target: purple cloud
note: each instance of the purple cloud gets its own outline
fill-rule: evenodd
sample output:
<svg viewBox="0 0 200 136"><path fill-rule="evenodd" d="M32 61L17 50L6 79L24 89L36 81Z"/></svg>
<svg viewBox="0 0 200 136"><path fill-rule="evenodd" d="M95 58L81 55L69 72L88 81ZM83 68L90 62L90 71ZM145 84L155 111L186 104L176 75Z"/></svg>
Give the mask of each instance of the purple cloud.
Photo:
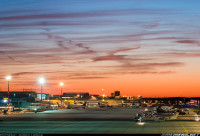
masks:
<svg viewBox="0 0 200 136"><path fill-rule="evenodd" d="M195 40L180 40L175 42L177 43L190 44L194 44L200 46L200 42L199 42Z"/></svg>
<svg viewBox="0 0 200 136"><path fill-rule="evenodd" d="M101 56L93 58L94 63L96 61L114 60L120 60L125 59L123 58L127 55L115 55L115 53L128 51L133 50L135 50L141 48L140 45L139 47L133 48L129 48L119 49L111 52L107 55L105 56Z"/></svg>

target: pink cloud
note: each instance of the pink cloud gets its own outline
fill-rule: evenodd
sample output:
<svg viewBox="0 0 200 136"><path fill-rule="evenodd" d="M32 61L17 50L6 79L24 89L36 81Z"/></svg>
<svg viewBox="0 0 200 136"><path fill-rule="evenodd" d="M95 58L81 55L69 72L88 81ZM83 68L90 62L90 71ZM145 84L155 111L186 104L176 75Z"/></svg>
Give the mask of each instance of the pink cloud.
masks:
<svg viewBox="0 0 200 136"><path fill-rule="evenodd" d="M140 45L139 47L131 48L127 48L115 50L111 52L107 55L105 56L101 56L93 58L93 61L98 61L113 60L120 60L125 59L123 58L127 55L115 55L115 53L123 52L127 51L134 50L141 48Z"/></svg>
<svg viewBox="0 0 200 136"><path fill-rule="evenodd" d="M176 43L190 44L194 44L200 46L200 42L199 42L195 40L179 40L181 41L176 41Z"/></svg>

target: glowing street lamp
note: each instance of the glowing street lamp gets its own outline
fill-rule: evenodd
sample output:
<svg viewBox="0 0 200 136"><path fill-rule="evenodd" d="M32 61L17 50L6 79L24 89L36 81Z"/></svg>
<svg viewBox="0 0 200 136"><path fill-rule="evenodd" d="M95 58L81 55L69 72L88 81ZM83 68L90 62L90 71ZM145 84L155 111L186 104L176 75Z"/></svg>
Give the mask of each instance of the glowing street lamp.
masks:
<svg viewBox="0 0 200 136"><path fill-rule="evenodd" d="M62 86L65 84L61 82L60 84L61 90L61 96L62 94Z"/></svg>
<svg viewBox="0 0 200 136"><path fill-rule="evenodd" d="M102 89L102 97L103 95L103 90L105 89Z"/></svg>
<svg viewBox="0 0 200 136"><path fill-rule="evenodd" d="M8 82L8 109L9 107L9 92L10 94L9 89L9 81L10 81L12 77L11 76L7 76L6 79Z"/></svg>
<svg viewBox="0 0 200 136"><path fill-rule="evenodd" d="M64 84L63 82L60 82L61 92L61 107L62 105L62 88Z"/></svg>
<svg viewBox="0 0 200 136"><path fill-rule="evenodd" d="M39 77L39 82L41 86L41 102L42 100L42 86L45 82L45 80L42 76L40 79Z"/></svg>
<svg viewBox="0 0 200 136"><path fill-rule="evenodd" d="M62 82L60 82L60 86L63 86L65 84Z"/></svg>
<svg viewBox="0 0 200 136"><path fill-rule="evenodd" d="M8 80L11 80L12 77L11 76L7 76L6 79L6 80L10 81Z"/></svg>

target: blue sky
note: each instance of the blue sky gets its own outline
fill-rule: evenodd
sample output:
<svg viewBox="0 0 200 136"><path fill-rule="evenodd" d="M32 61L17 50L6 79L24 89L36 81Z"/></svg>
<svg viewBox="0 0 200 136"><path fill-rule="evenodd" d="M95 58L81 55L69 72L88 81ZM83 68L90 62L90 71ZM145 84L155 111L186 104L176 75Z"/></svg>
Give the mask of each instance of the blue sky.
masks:
<svg viewBox="0 0 200 136"><path fill-rule="evenodd" d="M15 89L22 88L24 76L27 82L24 87L30 88L35 82L36 78L42 75L46 76L49 81L48 88L52 88L57 85L57 80L62 80L71 83L71 90L79 88L85 90L99 88L101 86L95 86L91 88L87 85L78 85L80 80L88 81L92 79L96 81L114 79L118 77L125 78L134 78L135 74L140 75L147 75L150 77L154 75L159 75L158 79L166 74L173 75L177 78L193 75L197 78L199 65L200 49L199 33L200 23L200 8L199 10L200 1L196 0L169 0L165 1L161 0L57 0L22 0L18 1L4 0L0 0L0 61L1 65L0 83L4 83L4 77L9 74L20 80L13 83L17 86L21 86ZM111 86L105 84L109 90L114 90ZM7 86L2 86L0 90L5 90ZM122 91L127 89L121 87ZM32 75L33 79L28 75ZM200 89L196 87L194 90ZM127 86L125 84L120 86ZM145 94L145 87L143 92Z"/></svg>

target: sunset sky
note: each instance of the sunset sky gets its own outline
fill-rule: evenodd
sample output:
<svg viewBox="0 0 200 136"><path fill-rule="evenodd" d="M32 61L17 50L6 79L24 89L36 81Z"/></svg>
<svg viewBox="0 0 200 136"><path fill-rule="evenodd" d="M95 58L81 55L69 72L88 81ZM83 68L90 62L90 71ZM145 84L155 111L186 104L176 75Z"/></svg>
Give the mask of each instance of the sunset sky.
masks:
<svg viewBox="0 0 200 136"><path fill-rule="evenodd" d="M40 86L37 79L42 76L46 79L43 92L51 94L60 94L60 90L59 83L64 81L63 92L88 92L92 94L100 94L103 87L105 95L110 95L110 93L119 90L122 95L133 96L142 95L143 97L196 96L200 96L200 1L198 0L95 0L0 0L0 91L7 91L7 85L6 76L11 75L10 91L20 91L23 89L33 89L40 93Z"/></svg>

